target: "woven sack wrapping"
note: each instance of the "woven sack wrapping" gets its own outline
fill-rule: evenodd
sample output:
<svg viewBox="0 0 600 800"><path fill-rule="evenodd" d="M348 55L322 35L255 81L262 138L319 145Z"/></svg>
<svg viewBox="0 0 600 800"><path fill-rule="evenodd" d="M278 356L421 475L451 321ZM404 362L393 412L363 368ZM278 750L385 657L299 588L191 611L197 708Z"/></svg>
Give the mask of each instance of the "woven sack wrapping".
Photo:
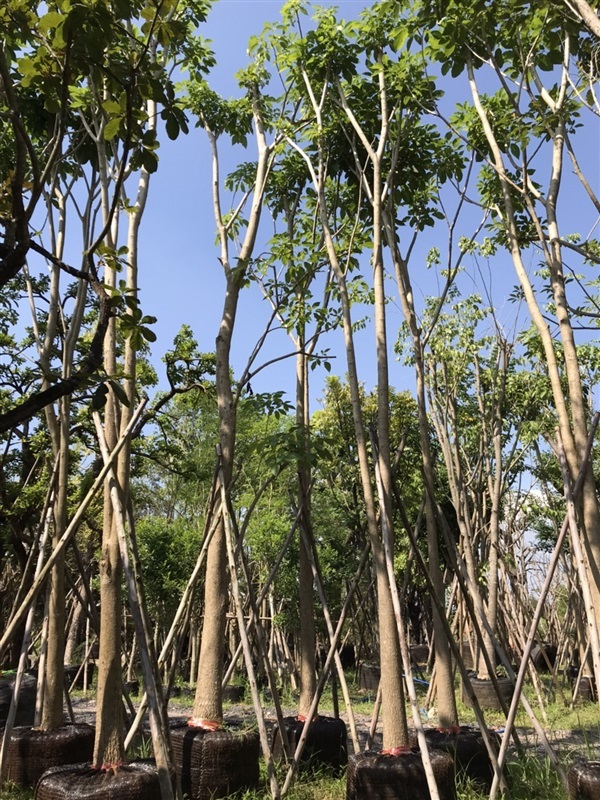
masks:
<svg viewBox="0 0 600 800"><path fill-rule="evenodd" d="M591 761L581 760L574 763L569 770L568 777L569 796L570 800L600 800L600 762L596 761Z"/></svg>
<svg viewBox="0 0 600 800"><path fill-rule="evenodd" d="M6 762L7 776L16 784L22 786L34 786L45 771L50 768L68 764L72 765L87 762L92 758L95 732L93 727L84 723L64 726L50 731L37 730L30 727L20 727L13 729Z"/></svg>
<svg viewBox="0 0 600 800"><path fill-rule="evenodd" d="M182 790L192 800L210 800L225 797L241 789L253 788L259 781L259 754L260 744L258 732L243 732L228 730L207 731L182 724L171 729L174 764L181 780Z"/></svg>
<svg viewBox="0 0 600 800"><path fill-rule="evenodd" d="M549 669L553 668L556 661L557 653L557 647L548 643L543 643L541 644L536 644L532 649L530 657L535 668L538 672L549 672Z"/></svg>
<svg viewBox="0 0 600 800"><path fill-rule="evenodd" d="M416 747L410 752L397 756L385 755L370 751L350 757L347 772L347 787L346 800L431 800L420 751ZM455 800L456 796L453 759L448 753L432 749L429 754L439 793L440 800Z"/></svg>
<svg viewBox="0 0 600 800"><path fill-rule="evenodd" d="M377 691L380 680L380 666L372 664L361 663L359 671L359 689L367 691Z"/></svg>
<svg viewBox="0 0 600 800"><path fill-rule="evenodd" d="M243 686L229 684L223 688L222 692L224 701L232 703L239 703L244 700L245 692L245 687Z"/></svg>
<svg viewBox="0 0 600 800"><path fill-rule="evenodd" d="M478 729L465 726L461 726L459 730L450 732L429 729L425 730L425 737L429 747L438 749L448 753L453 759L456 772L463 770L470 779L486 787L490 787L494 774L488 751L482 735ZM497 754L500 743L498 735L492 731L487 731Z"/></svg>
<svg viewBox="0 0 600 800"><path fill-rule="evenodd" d="M582 676L579 685L576 698L574 699L585 702L595 702L596 697L595 686L595 680L593 676ZM573 679L571 683L573 691L575 689L576 679Z"/></svg>
<svg viewBox="0 0 600 800"><path fill-rule="evenodd" d="M318 716L309 726L309 730L302 753L299 767L300 771L325 768L331 769L335 774L340 774L347 764L348 759L347 736L347 729L343 720L330 717ZM303 731L305 722L299 721L296 717L290 716L283 719L290 747L290 754L292 757ZM285 756L282 739L277 724L273 729L272 748L274 760L284 760Z"/></svg>
<svg viewBox="0 0 600 800"><path fill-rule="evenodd" d="M104 771L92 768L90 764L57 767L49 770L42 776L35 789L34 800L162 800L157 769L153 760L142 760L119 767L116 772Z"/></svg>
<svg viewBox="0 0 600 800"><path fill-rule="evenodd" d="M31 675L24 675L22 680L15 722L15 726L32 726L34 721L37 679ZM14 685L14 679L0 679L0 729L5 727L6 720L8 716Z"/></svg>
<svg viewBox="0 0 600 800"><path fill-rule="evenodd" d="M490 679L478 679L474 673L470 678L473 691L481 708L487 708L502 711L502 705L495 690L494 685ZM511 678L497 677L500 693L506 704L509 708L514 692L514 682ZM466 705L470 705L470 701L463 684L462 700Z"/></svg>
<svg viewBox="0 0 600 800"><path fill-rule="evenodd" d="M87 662L84 669L81 665L68 665L64 666L65 680L68 688L83 689L84 685L84 672L87 673L87 685L88 689L91 688L95 669L95 665L91 662ZM77 678L76 684L72 687L73 681Z"/></svg>

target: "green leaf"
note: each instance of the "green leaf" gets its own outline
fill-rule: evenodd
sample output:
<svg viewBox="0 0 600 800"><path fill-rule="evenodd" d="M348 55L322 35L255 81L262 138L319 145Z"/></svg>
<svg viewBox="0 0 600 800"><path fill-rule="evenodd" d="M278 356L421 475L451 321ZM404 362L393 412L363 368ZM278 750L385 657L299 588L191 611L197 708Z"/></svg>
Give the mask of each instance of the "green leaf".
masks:
<svg viewBox="0 0 600 800"><path fill-rule="evenodd" d="M110 115L114 114L121 115L122 109L120 103L116 101L110 99L102 102L102 108Z"/></svg>
<svg viewBox="0 0 600 800"><path fill-rule="evenodd" d="M41 32L47 33L51 28L55 28L60 24L65 21L65 16L59 12L51 11L42 16L39 23Z"/></svg>
<svg viewBox="0 0 600 800"><path fill-rule="evenodd" d="M147 172L151 174L157 171L158 165L158 158L155 153L149 150L144 149L141 154L140 158L142 165Z"/></svg>
<svg viewBox="0 0 600 800"><path fill-rule="evenodd" d="M131 406L129 400L122 386L118 381L114 380L110 380L109 382L112 389L115 394L120 402L127 407Z"/></svg>
<svg viewBox="0 0 600 800"><path fill-rule="evenodd" d="M108 121L104 129L104 140L109 141L116 137L121 126L122 117L114 117Z"/></svg>
<svg viewBox="0 0 600 800"><path fill-rule="evenodd" d="M180 128L179 124L177 120L174 116L169 116L166 121L166 130L168 137L172 140L176 140L180 132Z"/></svg>
<svg viewBox="0 0 600 800"><path fill-rule="evenodd" d="M155 342L157 339L155 332L144 326L140 326L140 332L144 339L149 342Z"/></svg>

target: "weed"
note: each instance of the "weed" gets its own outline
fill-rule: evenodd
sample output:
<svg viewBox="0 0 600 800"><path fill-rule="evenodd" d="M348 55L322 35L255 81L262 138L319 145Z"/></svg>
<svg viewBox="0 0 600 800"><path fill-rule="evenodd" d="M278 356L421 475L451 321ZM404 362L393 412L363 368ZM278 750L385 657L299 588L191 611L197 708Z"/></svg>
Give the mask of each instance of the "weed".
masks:
<svg viewBox="0 0 600 800"><path fill-rule="evenodd" d="M1 796L2 800L33 800L33 789L26 789L17 786L9 780L8 782L3 785L0 796Z"/></svg>

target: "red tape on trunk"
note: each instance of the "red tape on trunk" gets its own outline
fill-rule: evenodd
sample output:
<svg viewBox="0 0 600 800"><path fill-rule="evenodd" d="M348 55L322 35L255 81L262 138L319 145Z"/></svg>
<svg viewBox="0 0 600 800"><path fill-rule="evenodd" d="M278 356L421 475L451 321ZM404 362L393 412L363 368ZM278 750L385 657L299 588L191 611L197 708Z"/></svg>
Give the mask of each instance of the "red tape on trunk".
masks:
<svg viewBox="0 0 600 800"><path fill-rule="evenodd" d="M397 756L405 754L412 752L412 748L409 746L401 746L397 747L384 749L381 752L382 755L386 755Z"/></svg>
<svg viewBox="0 0 600 800"><path fill-rule="evenodd" d="M187 725L191 727L197 727L207 731L213 731L218 730L222 728L222 723L215 721L198 718L190 717L188 720Z"/></svg>

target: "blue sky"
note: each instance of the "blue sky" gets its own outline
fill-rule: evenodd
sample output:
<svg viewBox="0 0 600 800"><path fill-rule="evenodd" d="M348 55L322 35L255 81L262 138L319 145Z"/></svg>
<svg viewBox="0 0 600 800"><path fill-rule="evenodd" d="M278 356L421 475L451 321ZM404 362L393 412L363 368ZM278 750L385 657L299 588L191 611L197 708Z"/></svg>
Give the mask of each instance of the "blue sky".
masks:
<svg viewBox="0 0 600 800"><path fill-rule="evenodd" d="M159 171L152 178L148 204L142 226L140 246L140 298L145 312L156 316L158 321L154 328L159 340L153 346L154 361L158 363L182 323L190 324L202 350L213 350L221 315L224 281L215 240L215 226L212 207L210 154L205 134L201 129L193 129L173 143L164 138L161 143ZM281 0L217 0L200 34L211 41L218 61L209 78L211 87L226 97L239 95L234 77L237 70L248 63L246 49L250 36L260 33L265 22L279 19ZM232 352L235 375L240 375L268 317L269 308L256 286L242 293ZM291 357L265 370L251 382L255 392L283 390L293 399L295 388L295 363ZM247 151L239 147L230 150L223 141L223 175L242 161L255 158L251 137ZM293 351L285 332L271 334L265 346L265 360ZM332 373L343 375L346 369L340 330L327 342L334 354ZM347 0L336 4L344 16L356 14L366 5L360 0ZM310 374L314 383L312 397L315 403L322 393L325 371L320 369ZM374 359L368 359L360 375L370 387L376 382ZM358 335L359 345L366 350L371 341L373 332L367 329ZM265 214L262 221L265 237L273 230Z"/></svg>
<svg viewBox="0 0 600 800"><path fill-rule="evenodd" d="M210 193L210 157L206 137L201 129L193 129L188 136L181 136L174 144L164 139L161 145L159 170L152 180L148 205L141 230L140 265L140 296L144 312L157 316L156 332L159 340L153 346L154 361L161 372L160 359L182 323L190 324L202 350L213 350L221 313L224 283L215 240L215 228ZM260 32L264 23L277 19L282 2L278 0L217 0L201 33L213 43L218 63L210 78L211 86L225 96L237 95L234 73L247 62L246 48L249 37ZM507 254L490 264L482 263L480 268L463 277L463 291L473 291L485 284L490 288L500 319L508 330L525 322L526 313L507 301L507 295L517 280ZM240 375L269 314L268 304L260 296L258 288L253 286L242 293L232 354L235 373ZM294 361L290 358L268 368L252 381L254 391L284 390L294 399ZM360 376L370 390L376 383L373 330L368 326L357 337ZM598 190L600 174L598 151L599 128L597 119L579 134L585 146L588 177ZM337 358L332 363L332 373L343 375L346 368L340 330L329 335L326 344ZM573 205L563 209L568 227L585 235L593 217L580 217L583 206ZM415 293L422 296L437 292L438 281L432 271L419 269L415 281ZM292 351L286 334L280 332L270 337L265 350L265 359ZM389 381L397 388L412 388L412 372L392 361ZM223 149L223 174L242 160L254 158L251 139L248 151ZM389 341L394 340L403 317L393 296L388 306ZM313 385L312 398L313 411L321 394L326 372L320 368L312 374ZM366 5L360 0L336 2L342 16L355 16ZM464 85L457 81L446 87L450 100L467 98ZM428 234L416 259L423 262L426 249L436 243L434 234ZM263 219L264 237L271 231L266 214ZM479 216L469 215L471 225Z"/></svg>

